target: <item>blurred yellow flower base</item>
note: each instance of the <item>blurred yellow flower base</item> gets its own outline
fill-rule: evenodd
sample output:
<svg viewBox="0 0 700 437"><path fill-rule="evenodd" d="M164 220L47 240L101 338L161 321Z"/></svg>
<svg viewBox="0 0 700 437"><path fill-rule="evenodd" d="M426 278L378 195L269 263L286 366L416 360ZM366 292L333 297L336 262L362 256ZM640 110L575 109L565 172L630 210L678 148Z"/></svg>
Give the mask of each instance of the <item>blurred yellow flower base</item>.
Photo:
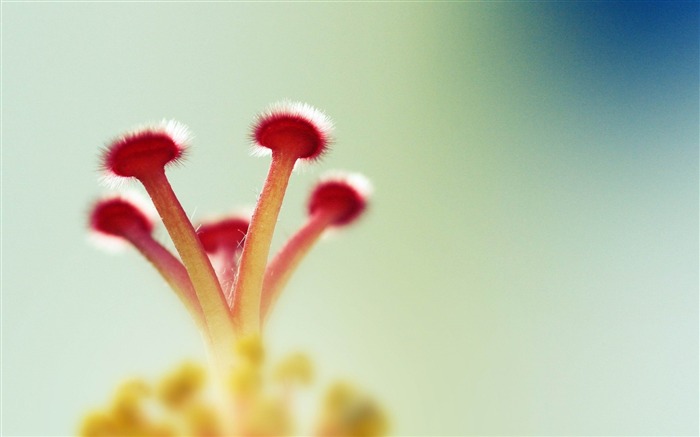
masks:
<svg viewBox="0 0 700 437"><path fill-rule="evenodd" d="M305 355L298 353L291 354L270 368L265 365L263 344L257 335L238 340L236 347L236 363L231 373L222 382L230 395L226 401L217 398L206 382L222 379L207 373L204 367L192 362L186 362L154 384L136 378L123 383L116 391L107 408L89 413L80 426L80 437L140 436L147 437L169 437L173 436L204 437L243 436L249 437L305 435L323 437L378 437L386 435L388 428L386 415L375 401L350 384L338 382L328 388L322 401L313 431L298 433L293 415L293 404L295 392L313 381L313 370L311 362Z"/></svg>

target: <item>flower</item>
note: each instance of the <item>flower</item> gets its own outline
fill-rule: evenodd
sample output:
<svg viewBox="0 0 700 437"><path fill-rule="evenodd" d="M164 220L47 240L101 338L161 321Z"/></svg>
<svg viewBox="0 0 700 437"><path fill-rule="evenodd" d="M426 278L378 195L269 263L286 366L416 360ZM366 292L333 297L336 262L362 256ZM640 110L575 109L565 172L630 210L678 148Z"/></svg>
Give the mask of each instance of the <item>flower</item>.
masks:
<svg viewBox="0 0 700 437"><path fill-rule="evenodd" d="M252 136L257 146L269 150L272 158L268 174L252 216L231 215L193 226L165 176L165 168L182 159L191 137L185 126L171 121L136 129L114 140L103 153L102 164L109 179L136 179L143 185L174 244L178 257L153 237L154 221L138 203L120 195L106 197L93 205L89 220L91 232L130 244L151 263L186 307L209 348L212 361L210 368L194 363L185 363L154 383L138 379L126 382L118 388L108 406L90 413L82 421L79 434L86 437L111 436L291 436L295 429L291 405L296 390L312 382L314 372L311 361L304 354L292 354L269 369L265 362L264 326L285 285L305 255L326 230L340 228L355 222L366 209L370 194L368 181L362 175L338 173L322 178L312 190L308 203L308 219L272 258L268 261L272 237L289 179L298 161L315 161L328 150L332 124L326 115L306 104L286 102L272 106L255 120ZM387 433L387 417L373 400L359 390L345 383L332 385L325 398L315 429L303 434L321 437L379 437Z"/></svg>

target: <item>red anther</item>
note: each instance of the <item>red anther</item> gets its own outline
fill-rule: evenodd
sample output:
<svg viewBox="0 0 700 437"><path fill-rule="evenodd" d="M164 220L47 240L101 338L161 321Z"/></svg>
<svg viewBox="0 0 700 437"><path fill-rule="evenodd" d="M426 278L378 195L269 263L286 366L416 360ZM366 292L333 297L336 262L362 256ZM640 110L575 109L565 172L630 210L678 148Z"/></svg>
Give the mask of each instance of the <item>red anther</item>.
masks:
<svg viewBox="0 0 700 437"><path fill-rule="evenodd" d="M364 177L358 174L345 174L338 173L322 178L312 191L308 204L308 212L310 216L320 211L332 211L334 218L331 225L336 227L350 224L358 218L366 209L370 190L370 184Z"/></svg>
<svg viewBox="0 0 700 437"><path fill-rule="evenodd" d="M197 234L206 252L211 253L215 253L221 250L236 250L242 247L248 228L249 223L249 219L241 217L231 217L203 224L197 229Z"/></svg>
<svg viewBox="0 0 700 437"><path fill-rule="evenodd" d="M307 104L296 102L284 102L273 105L266 111L258 117L254 124L252 137L256 145L274 152L294 154L297 159L312 160L318 159L326 151L331 140L330 135L332 124L329 118L320 111Z"/></svg>
<svg viewBox="0 0 700 437"><path fill-rule="evenodd" d="M103 156L103 167L109 174L119 177L135 177L140 179L156 171L162 171L166 165L176 162L182 158L187 147L190 136L186 127L174 121L170 121L156 125L143 128L127 133L110 144Z"/></svg>
<svg viewBox="0 0 700 437"><path fill-rule="evenodd" d="M99 201L94 206L90 215L89 224L92 230L105 235L116 237L124 238L127 233L134 232L141 232L145 234L151 234L154 225L152 220L137 206L133 203L121 197L114 197Z"/></svg>

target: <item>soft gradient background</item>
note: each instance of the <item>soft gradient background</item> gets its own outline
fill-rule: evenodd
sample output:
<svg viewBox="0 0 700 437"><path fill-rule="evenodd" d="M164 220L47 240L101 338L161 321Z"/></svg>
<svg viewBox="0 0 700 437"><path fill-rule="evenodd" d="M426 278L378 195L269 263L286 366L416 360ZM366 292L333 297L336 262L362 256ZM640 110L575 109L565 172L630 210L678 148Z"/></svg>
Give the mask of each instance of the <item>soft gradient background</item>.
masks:
<svg viewBox="0 0 700 437"><path fill-rule="evenodd" d="M134 253L109 256L86 244L84 224L89 203L106 190L98 184L98 152L108 139L139 123L174 117L190 126L197 136L187 164L169 173L186 209L197 218L253 203L269 161L248 156L247 129L257 111L282 98L306 101L325 110L337 122L336 148L321 164L294 177L281 218L276 246L301 223L306 192L321 171L338 168L362 171L372 179L377 191L371 214L355 228L319 246L295 276L268 330L274 355L300 347L313 355L322 381L347 376L375 394L392 413L395 435L698 435L698 6L697 2L253 3L2 3L2 435L55 436L72 434L83 411L103 404L118 381L133 374L155 377L186 357L205 358L193 325L152 269Z"/></svg>

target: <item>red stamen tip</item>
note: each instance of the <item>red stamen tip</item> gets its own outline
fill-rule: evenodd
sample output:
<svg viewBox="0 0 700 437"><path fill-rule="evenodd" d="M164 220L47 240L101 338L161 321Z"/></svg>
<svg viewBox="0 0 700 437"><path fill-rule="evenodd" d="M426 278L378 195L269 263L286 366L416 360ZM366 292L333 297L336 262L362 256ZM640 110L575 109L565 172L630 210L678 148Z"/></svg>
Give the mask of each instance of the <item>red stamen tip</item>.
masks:
<svg viewBox="0 0 700 437"><path fill-rule="evenodd" d="M333 126L330 118L320 111L307 104L298 102L282 102L270 106L263 114L259 115L253 127L253 135L254 144L261 153L272 151L282 151L297 154L299 159L310 160L318 159L327 149L331 141L330 134Z"/></svg>
<svg viewBox="0 0 700 437"><path fill-rule="evenodd" d="M111 197L98 201L93 207L89 219L89 223L90 229L99 234L105 236L122 238L130 232L142 232L147 234L151 234L154 226L153 221L145 211L145 209L137 205L135 201L120 197Z"/></svg>
<svg viewBox="0 0 700 437"><path fill-rule="evenodd" d="M206 252L210 253L214 253L222 249L235 250L242 246L247 232L250 220L241 216L234 216L202 224L196 232Z"/></svg>
<svg viewBox="0 0 700 437"><path fill-rule="evenodd" d="M183 157L191 137L187 128L183 125L174 121L166 121L159 124L137 129L122 136L110 144L103 155L103 167L110 175L118 177L134 177L139 178L163 169L166 165L176 162Z"/></svg>
<svg viewBox="0 0 700 437"><path fill-rule="evenodd" d="M320 210L333 210L337 217L333 222L333 226L343 226L352 223L365 211L371 192L371 185L368 179L361 174L351 173L334 172L322 178L312 191L308 205L308 211L310 215Z"/></svg>

